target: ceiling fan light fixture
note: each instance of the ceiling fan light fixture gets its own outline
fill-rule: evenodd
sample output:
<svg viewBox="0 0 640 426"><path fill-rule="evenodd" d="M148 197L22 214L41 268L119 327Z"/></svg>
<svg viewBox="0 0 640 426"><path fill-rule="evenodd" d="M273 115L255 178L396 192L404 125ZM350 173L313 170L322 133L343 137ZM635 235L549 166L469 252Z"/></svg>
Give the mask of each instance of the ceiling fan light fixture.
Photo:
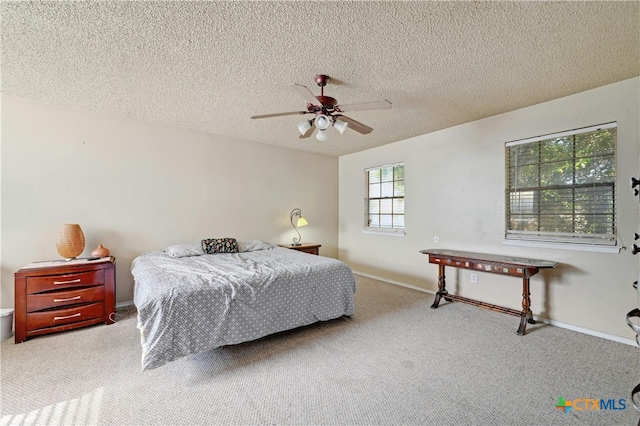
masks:
<svg viewBox="0 0 640 426"><path fill-rule="evenodd" d="M299 122L297 125L299 132L303 135L310 129L312 125L312 121L310 120L304 120L306 121Z"/></svg>
<svg viewBox="0 0 640 426"><path fill-rule="evenodd" d="M330 118L323 114L317 115L317 116L315 120L315 125L317 129L323 131L327 129L330 125L331 124L329 119Z"/></svg>
<svg viewBox="0 0 640 426"><path fill-rule="evenodd" d="M347 128L348 127L348 123L347 122L336 119L333 124L333 127L341 134L343 134Z"/></svg>
<svg viewBox="0 0 640 426"><path fill-rule="evenodd" d="M320 141L326 141L328 138L326 129L318 129L318 130L316 133L316 139Z"/></svg>
<svg viewBox="0 0 640 426"><path fill-rule="evenodd" d="M328 140L328 134L324 132L332 126L342 135L348 128L363 135L371 133L373 128L344 115L343 112L389 109L393 106L388 100L383 100L345 104L339 104L335 98L324 95L324 88L331 79L328 75L320 74L315 76L315 82L320 88L320 95L316 96L304 85L293 83L289 84L306 102L306 110L273 113L252 116L251 119L260 119L296 115L313 114L313 119L297 123L297 127L301 134L300 139L309 138L317 128L316 136L318 140Z"/></svg>

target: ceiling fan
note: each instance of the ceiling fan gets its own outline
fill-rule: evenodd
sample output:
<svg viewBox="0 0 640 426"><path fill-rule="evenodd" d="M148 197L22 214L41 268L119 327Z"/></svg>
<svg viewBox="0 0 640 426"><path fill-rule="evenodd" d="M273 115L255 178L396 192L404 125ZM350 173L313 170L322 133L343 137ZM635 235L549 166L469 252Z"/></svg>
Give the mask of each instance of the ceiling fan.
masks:
<svg viewBox="0 0 640 426"><path fill-rule="evenodd" d="M327 140L327 130L331 125L342 135L347 127L361 134L367 134L373 131L372 128L342 114L346 112L371 110L390 109L392 105L389 101L385 100L337 105L337 99L324 95L324 88L330 79L328 75L315 75L315 82L320 88L320 96L315 96L306 86L294 83L288 84L300 94L307 103L307 111L295 111L252 116L251 119L258 119L294 115L314 114L314 118L298 123L298 129L301 134L300 138L308 138L317 128L316 138L321 141Z"/></svg>

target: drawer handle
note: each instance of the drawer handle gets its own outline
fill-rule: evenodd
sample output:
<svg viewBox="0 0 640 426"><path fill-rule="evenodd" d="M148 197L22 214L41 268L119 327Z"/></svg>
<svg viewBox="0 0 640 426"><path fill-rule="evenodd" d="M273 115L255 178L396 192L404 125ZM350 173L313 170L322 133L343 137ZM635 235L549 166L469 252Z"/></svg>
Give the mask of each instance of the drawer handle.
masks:
<svg viewBox="0 0 640 426"><path fill-rule="evenodd" d="M58 317L53 317L54 321L66 319L80 316L81 314L82 313L77 313L75 314L66 316Z"/></svg>
<svg viewBox="0 0 640 426"><path fill-rule="evenodd" d="M81 299L81 296L77 296L73 297L60 299L54 299L53 302L63 302L68 301Z"/></svg>
<svg viewBox="0 0 640 426"><path fill-rule="evenodd" d="M76 280L62 281L54 281L54 285L66 284L73 283L81 282L81 279L74 279Z"/></svg>

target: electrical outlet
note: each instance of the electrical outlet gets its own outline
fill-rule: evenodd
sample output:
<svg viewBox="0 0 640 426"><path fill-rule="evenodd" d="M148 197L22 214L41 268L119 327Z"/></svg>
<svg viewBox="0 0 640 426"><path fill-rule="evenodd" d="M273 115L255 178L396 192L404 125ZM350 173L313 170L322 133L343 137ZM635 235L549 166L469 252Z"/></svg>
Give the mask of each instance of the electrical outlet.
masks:
<svg viewBox="0 0 640 426"><path fill-rule="evenodd" d="M471 273L470 275L470 279L471 283L477 283L478 281L478 275L475 273Z"/></svg>
<svg viewBox="0 0 640 426"><path fill-rule="evenodd" d="M439 242L439 236L434 236L434 243L438 244Z"/></svg>

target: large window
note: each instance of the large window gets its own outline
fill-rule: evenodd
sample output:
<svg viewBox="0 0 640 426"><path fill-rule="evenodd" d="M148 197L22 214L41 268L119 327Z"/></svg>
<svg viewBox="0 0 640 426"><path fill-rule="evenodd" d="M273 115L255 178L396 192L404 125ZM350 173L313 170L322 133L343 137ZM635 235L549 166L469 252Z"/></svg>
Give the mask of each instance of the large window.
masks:
<svg viewBox="0 0 640 426"><path fill-rule="evenodd" d="M594 245L616 245L615 187L616 177L616 122L602 125L524 140L506 143L506 239L550 242L557 243L584 243Z"/></svg>
<svg viewBox="0 0 640 426"><path fill-rule="evenodd" d="M371 230L394 232L401 232L404 228L404 216L405 212L404 199L404 164L401 163L367 169L365 172L366 191L367 195L365 199L365 228Z"/></svg>

